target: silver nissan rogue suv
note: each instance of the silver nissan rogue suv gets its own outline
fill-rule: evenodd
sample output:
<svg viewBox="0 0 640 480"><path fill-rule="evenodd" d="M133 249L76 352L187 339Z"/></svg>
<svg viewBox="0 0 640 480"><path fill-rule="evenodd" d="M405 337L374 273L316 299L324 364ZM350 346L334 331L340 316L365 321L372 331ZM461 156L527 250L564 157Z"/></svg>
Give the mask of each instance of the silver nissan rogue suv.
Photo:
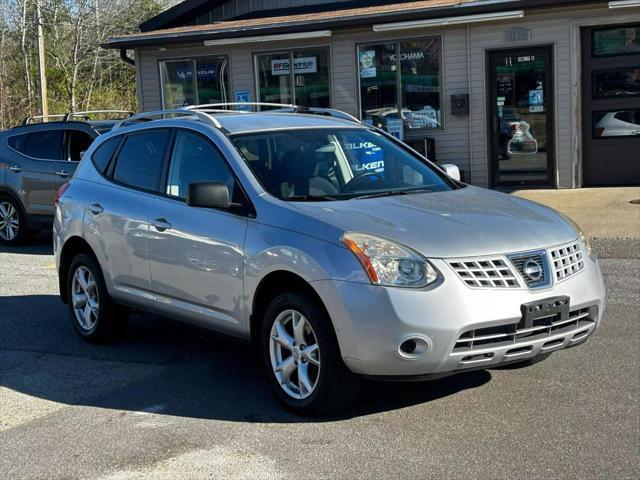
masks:
<svg viewBox="0 0 640 480"><path fill-rule="evenodd" d="M71 320L81 338L98 342L119 334L131 309L157 313L254 342L276 396L285 406L301 414L316 415L340 408L353 399L362 376L391 380L430 379L476 369L537 362L556 351L581 344L593 333L603 317L605 289L596 257L577 225L550 208L516 197L463 184L452 165L442 170L388 134L334 110L289 107L259 112L229 111L228 103L144 114L126 120L93 143L70 182L58 191L54 230L54 244L62 299L68 306Z"/></svg>

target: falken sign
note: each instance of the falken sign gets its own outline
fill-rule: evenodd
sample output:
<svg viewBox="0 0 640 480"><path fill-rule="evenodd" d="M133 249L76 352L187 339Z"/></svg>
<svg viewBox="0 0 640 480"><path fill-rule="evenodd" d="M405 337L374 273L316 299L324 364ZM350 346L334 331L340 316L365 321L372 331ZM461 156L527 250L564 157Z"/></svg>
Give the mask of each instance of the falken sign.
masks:
<svg viewBox="0 0 640 480"><path fill-rule="evenodd" d="M311 57L302 57L293 59L294 67L294 74L298 74L317 73L317 57L313 56ZM290 59L278 59L276 60L271 60L271 72L273 76L284 75L290 75Z"/></svg>

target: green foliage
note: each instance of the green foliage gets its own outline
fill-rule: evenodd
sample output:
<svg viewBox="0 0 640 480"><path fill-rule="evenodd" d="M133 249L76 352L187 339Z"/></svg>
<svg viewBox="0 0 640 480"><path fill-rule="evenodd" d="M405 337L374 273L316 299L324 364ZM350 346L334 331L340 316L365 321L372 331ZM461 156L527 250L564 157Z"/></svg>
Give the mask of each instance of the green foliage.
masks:
<svg viewBox="0 0 640 480"><path fill-rule="evenodd" d="M123 62L119 57L119 52L99 47L109 38L136 32L139 24L177 2L170 0L39 0L45 45L46 75L48 86L49 113L96 109L116 109L137 110L137 102L134 67ZM23 117L40 113L41 106L38 81L37 30L36 0L0 0L0 130L18 123Z"/></svg>

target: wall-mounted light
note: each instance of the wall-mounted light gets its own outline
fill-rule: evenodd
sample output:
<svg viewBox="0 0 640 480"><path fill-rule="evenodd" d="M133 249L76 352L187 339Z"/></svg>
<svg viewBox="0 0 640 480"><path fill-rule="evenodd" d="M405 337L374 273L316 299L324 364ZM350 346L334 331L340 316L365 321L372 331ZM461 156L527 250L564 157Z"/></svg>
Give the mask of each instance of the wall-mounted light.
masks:
<svg viewBox="0 0 640 480"><path fill-rule="evenodd" d="M302 32L297 33L273 35L257 36L209 40L204 41L205 46L227 45L234 44L253 43L289 40L308 39L329 37L333 34L331 30L324 30L320 31Z"/></svg>
<svg viewBox="0 0 640 480"><path fill-rule="evenodd" d="M437 27L462 24L487 22L523 18L525 14L523 10L499 12L486 14L482 14L432 19L382 24L373 25L373 31L378 32L392 31L422 28Z"/></svg>
<svg viewBox="0 0 640 480"><path fill-rule="evenodd" d="M636 7L640 7L640 0L618 0L616 1L610 1L609 3L609 7L610 9L621 8Z"/></svg>

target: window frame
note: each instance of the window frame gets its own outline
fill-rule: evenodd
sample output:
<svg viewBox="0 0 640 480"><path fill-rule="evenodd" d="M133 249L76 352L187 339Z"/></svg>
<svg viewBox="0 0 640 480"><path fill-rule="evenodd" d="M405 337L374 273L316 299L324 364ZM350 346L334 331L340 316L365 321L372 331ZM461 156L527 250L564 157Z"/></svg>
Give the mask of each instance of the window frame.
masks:
<svg viewBox="0 0 640 480"><path fill-rule="evenodd" d="M70 141L73 135L78 133L85 134L93 139L90 145L100 136L93 136L85 130L74 128L69 129L65 130L63 148L63 154L65 158L61 161L69 162L73 163L77 165L83 159L77 160L72 160L70 157L71 150L70 149L71 145Z"/></svg>
<svg viewBox="0 0 640 480"><path fill-rule="evenodd" d="M419 137L423 138L431 132L444 132L446 129L445 89L444 60L444 33L430 33L412 36L396 38L383 39L373 39L366 41L356 42L355 47L356 76L357 116L359 120L363 121L361 91L361 81L359 64L361 48L368 46L386 44L394 44L396 48L396 97L399 112L401 112L403 107L402 96L402 83L401 70L402 66L401 51L401 43L411 41L416 41L433 37L440 37L439 83L440 91L440 108L441 114L440 123L440 127L434 128L426 128L412 129L412 135L407 135L406 131L403 140L408 139L408 137Z"/></svg>
<svg viewBox="0 0 640 480"><path fill-rule="evenodd" d="M110 170L114 157L118 154L124 138L127 135L119 134L107 138L102 142L92 151L90 159L93 166L98 173L105 178L109 179L107 174ZM105 168L100 169L96 163L94 159L95 154L97 150L101 148L106 142L112 141L113 140L117 140L118 142L115 149L114 149L104 167Z"/></svg>
<svg viewBox="0 0 640 480"><path fill-rule="evenodd" d="M253 73L252 77L253 87L256 102L261 102L259 91L260 91L258 60L258 56L265 55L289 55L290 66L293 62L293 53L300 53L311 50L317 50L321 49L326 50L327 54L328 76L329 102L329 108L334 108L332 57L332 45L324 43L319 45L311 45L289 48L262 50L257 50L252 52L252 63ZM289 74L289 79L291 90L291 104L296 105L295 81L293 68L291 68Z"/></svg>
<svg viewBox="0 0 640 480"><path fill-rule="evenodd" d="M194 73L197 72L196 61L200 59L211 57L225 57L228 65L228 80L226 90L228 101L232 101L233 87L233 81L231 73L232 66L231 63L231 55L227 52L221 53L210 53L179 57L162 58L157 60L158 79L160 88L160 97L162 109L167 109L165 97L165 90L162 66L163 63L179 62L191 62ZM198 102L198 97L197 74L192 77L194 95L194 99ZM174 107L178 109L182 107ZM198 103L193 104L197 105Z"/></svg>
<svg viewBox="0 0 640 480"><path fill-rule="evenodd" d="M592 100L619 100L630 99L640 97L640 92L636 94L632 95L627 95L618 97L614 97L598 96L596 92L597 81L596 76L600 74L618 71L628 69L636 69L640 70L640 65L636 66L634 65L630 66L626 66L611 67L602 69L594 70L592 72L591 82L592 86L591 88L592 92Z"/></svg>

